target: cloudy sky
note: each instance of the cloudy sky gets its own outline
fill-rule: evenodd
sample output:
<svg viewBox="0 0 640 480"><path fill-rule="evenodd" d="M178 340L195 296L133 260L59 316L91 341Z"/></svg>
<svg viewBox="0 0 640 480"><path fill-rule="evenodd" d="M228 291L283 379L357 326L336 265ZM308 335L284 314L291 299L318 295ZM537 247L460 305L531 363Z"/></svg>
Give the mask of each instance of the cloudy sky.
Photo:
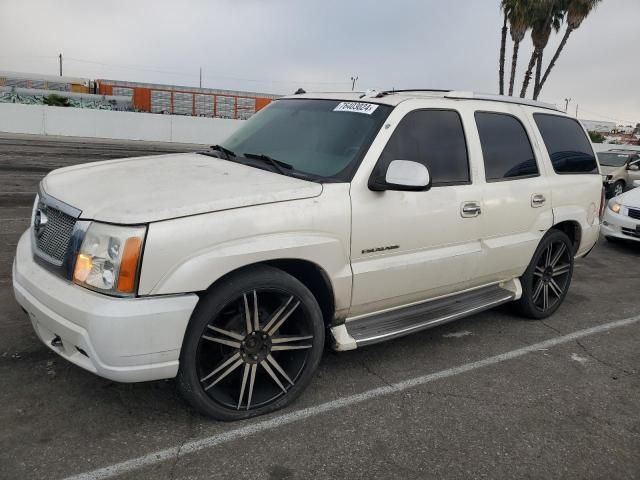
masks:
<svg viewBox="0 0 640 480"><path fill-rule="evenodd" d="M198 86L200 66L203 71L203 86L286 94L301 86L308 90L342 90L351 88L351 75L359 77L355 88L448 88L496 93L499 40L502 21L497 0L395 0L382 3L369 0L192 0L188 1L140 0L108 0L97 2L82 0L0 0L0 70L58 74L57 53L64 54L64 75L192 85ZM573 114L578 103L580 118L612 120L622 123L640 122L640 0L604 0L596 11L572 35L540 98L564 106L564 98L572 98L569 109ZM521 60L516 83L519 87L531 51L528 39L521 48ZM557 35L545 52L549 59L561 36Z"/></svg>

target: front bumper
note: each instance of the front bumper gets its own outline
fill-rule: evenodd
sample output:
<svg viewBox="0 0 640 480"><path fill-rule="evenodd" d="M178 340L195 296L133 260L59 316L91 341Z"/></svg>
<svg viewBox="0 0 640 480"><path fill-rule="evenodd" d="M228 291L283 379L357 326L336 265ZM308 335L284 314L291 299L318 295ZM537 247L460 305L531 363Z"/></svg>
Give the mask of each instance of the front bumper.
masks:
<svg viewBox="0 0 640 480"><path fill-rule="evenodd" d="M628 240L640 241L640 230L638 230L638 225L640 225L640 220L636 220L628 216L617 214L612 211L607 207L605 213L602 224L601 229L602 234L606 237L611 237Z"/></svg>
<svg viewBox="0 0 640 480"><path fill-rule="evenodd" d="M69 282L49 272L34 261L28 231L19 240L13 267L13 283L16 300L25 309L38 336L49 348L73 363L102 377L121 382L138 382L174 377L178 372L180 350L184 334L192 312L198 300L196 294L135 298L116 298L93 292ZM51 343L57 337L61 338L56 347Z"/></svg>

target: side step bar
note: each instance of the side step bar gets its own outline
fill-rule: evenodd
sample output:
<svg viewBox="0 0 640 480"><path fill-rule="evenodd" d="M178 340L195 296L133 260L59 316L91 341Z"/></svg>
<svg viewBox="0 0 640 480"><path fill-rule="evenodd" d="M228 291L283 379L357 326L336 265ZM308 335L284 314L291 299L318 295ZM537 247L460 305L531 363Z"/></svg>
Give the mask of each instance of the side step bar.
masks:
<svg viewBox="0 0 640 480"><path fill-rule="evenodd" d="M332 332L337 350L347 350L372 344L392 339L459 319L517 299L521 291L518 279L502 285L493 285L446 297L355 319L333 328Z"/></svg>

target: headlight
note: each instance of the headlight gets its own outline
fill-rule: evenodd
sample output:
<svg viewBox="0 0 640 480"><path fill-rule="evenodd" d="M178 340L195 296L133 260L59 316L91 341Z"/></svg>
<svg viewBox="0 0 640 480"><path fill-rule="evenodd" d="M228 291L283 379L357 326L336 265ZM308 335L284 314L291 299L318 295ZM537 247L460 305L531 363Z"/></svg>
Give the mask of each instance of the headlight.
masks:
<svg viewBox="0 0 640 480"><path fill-rule="evenodd" d="M142 247L146 231L146 226L121 226L92 222L87 231L76 259L73 277L74 282L91 289L120 296L126 296L135 294L140 264Z"/></svg>
<svg viewBox="0 0 640 480"><path fill-rule="evenodd" d="M610 200L608 205L609 209L615 213L619 213L621 209L622 205L618 203L612 199L613 200Z"/></svg>

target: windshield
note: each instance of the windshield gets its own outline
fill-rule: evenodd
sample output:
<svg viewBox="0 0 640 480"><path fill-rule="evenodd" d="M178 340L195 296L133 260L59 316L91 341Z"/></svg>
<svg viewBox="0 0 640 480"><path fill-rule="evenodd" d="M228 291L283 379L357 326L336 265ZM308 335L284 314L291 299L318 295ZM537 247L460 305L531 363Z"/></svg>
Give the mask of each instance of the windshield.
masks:
<svg viewBox="0 0 640 480"><path fill-rule="evenodd" d="M598 159L600 164L606 166L620 167L624 165L627 161L629 159L629 155L616 153L604 152L606 153L598 153Z"/></svg>
<svg viewBox="0 0 640 480"><path fill-rule="evenodd" d="M286 99L275 101L245 122L243 126L227 139L223 146L239 155L251 154L267 156L291 166L294 172L299 172L321 179L344 181L349 181L367 149L391 110L389 106L372 104L364 102L345 102L330 100Z"/></svg>

